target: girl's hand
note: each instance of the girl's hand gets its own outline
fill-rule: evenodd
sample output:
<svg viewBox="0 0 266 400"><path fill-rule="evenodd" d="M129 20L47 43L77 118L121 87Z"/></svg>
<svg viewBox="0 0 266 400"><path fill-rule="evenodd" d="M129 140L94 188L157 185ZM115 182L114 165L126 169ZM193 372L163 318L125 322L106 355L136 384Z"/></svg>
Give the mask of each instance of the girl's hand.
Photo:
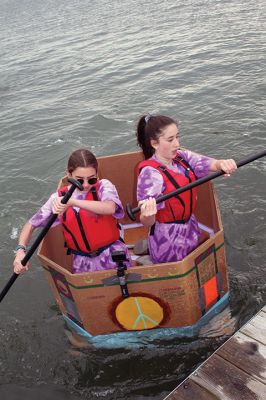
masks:
<svg viewBox="0 0 266 400"><path fill-rule="evenodd" d="M19 249L16 254L16 256L13 263L14 271L14 273L19 274L25 272L27 269L28 271L29 263L27 263L24 267L21 263L22 259L25 257L25 253L23 249Z"/></svg>
<svg viewBox="0 0 266 400"><path fill-rule="evenodd" d="M64 198L62 197L58 197L53 200L52 209L53 213L56 214L61 215L65 212L69 205L70 204L62 204L61 201Z"/></svg>
<svg viewBox="0 0 266 400"><path fill-rule="evenodd" d="M227 159L225 160L219 160L219 169L225 172L225 176L229 176L234 172L236 171L237 167L236 162L232 159Z"/></svg>
<svg viewBox="0 0 266 400"><path fill-rule="evenodd" d="M138 204L138 205L140 208L141 212L141 216L146 218L155 216L157 213L157 209L156 202L155 198L150 197L150 198L143 200L141 200Z"/></svg>

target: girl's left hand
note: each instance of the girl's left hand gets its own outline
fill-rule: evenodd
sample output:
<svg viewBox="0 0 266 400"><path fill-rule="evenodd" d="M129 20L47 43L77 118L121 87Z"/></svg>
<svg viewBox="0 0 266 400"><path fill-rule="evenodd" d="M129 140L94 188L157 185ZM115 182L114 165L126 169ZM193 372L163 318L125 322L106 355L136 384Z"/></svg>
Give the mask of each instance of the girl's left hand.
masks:
<svg viewBox="0 0 266 400"><path fill-rule="evenodd" d="M236 171L237 167L235 160L231 159L228 159L224 160L220 160L220 162L219 169L225 172L225 176L229 176L234 172Z"/></svg>
<svg viewBox="0 0 266 400"><path fill-rule="evenodd" d="M27 269L28 271L29 263L27 263L24 267L21 263L21 262L25 256L25 254L24 250L21 249L17 251L16 256L13 263L14 271L14 273L19 274L25 272Z"/></svg>
<svg viewBox="0 0 266 400"><path fill-rule="evenodd" d="M62 204L61 201L64 198L62 197L58 197L53 200L52 210L54 214L56 214L60 215L64 213L68 207L68 204Z"/></svg>

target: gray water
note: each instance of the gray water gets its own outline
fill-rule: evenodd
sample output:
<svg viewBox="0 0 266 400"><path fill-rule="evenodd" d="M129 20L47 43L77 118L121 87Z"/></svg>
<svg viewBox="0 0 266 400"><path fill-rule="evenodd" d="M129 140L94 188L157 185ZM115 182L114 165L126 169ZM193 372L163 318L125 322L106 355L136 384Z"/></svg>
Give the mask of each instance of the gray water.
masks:
<svg viewBox="0 0 266 400"><path fill-rule="evenodd" d="M218 158L233 157L239 160L265 149L266 71L266 4L264 0L182 0L153 1L61 0L0 0L0 133L1 137L0 192L1 199L0 218L0 290L12 274L13 249L17 243L18 233L26 219L43 203L56 186L65 169L68 155L74 149L87 145L97 156L136 150L135 125L140 115L149 112L165 113L180 120L182 146ZM215 183L224 225L230 285L230 307L197 338L156 341L152 349L144 344L141 349L105 349L81 348L70 342L41 267L36 257L32 257L30 271L18 279L1 304L0 337L0 400L39 399L162 399L234 332L265 304L266 191L265 186L266 159L262 159L242 168L229 179L218 178Z"/></svg>

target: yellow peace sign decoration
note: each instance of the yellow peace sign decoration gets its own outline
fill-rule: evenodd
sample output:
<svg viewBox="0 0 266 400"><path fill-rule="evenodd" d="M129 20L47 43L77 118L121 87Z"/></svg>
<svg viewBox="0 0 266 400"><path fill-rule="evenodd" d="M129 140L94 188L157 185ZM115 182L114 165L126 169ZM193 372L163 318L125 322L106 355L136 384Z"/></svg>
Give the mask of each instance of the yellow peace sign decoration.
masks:
<svg viewBox="0 0 266 400"><path fill-rule="evenodd" d="M115 310L115 316L120 326L127 330L141 330L150 329L156 327L161 323L164 318L164 311L162 307L158 302L153 299L149 297L143 296L131 296L127 298L122 300L117 306Z"/></svg>

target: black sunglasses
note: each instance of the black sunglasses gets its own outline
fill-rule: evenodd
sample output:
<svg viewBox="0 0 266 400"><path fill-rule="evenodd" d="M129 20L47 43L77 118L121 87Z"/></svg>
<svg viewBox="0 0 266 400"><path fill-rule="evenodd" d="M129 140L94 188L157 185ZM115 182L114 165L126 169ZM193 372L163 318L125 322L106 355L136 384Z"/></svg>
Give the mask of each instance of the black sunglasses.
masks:
<svg viewBox="0 0 266 400"><path fill-rule="evenodd" d="M84 182L86 180L87 180L89 185L93 185L97 183L98 179L97 177L94 177L90 178L80 178L76 179L82 186Z"/></svg>

